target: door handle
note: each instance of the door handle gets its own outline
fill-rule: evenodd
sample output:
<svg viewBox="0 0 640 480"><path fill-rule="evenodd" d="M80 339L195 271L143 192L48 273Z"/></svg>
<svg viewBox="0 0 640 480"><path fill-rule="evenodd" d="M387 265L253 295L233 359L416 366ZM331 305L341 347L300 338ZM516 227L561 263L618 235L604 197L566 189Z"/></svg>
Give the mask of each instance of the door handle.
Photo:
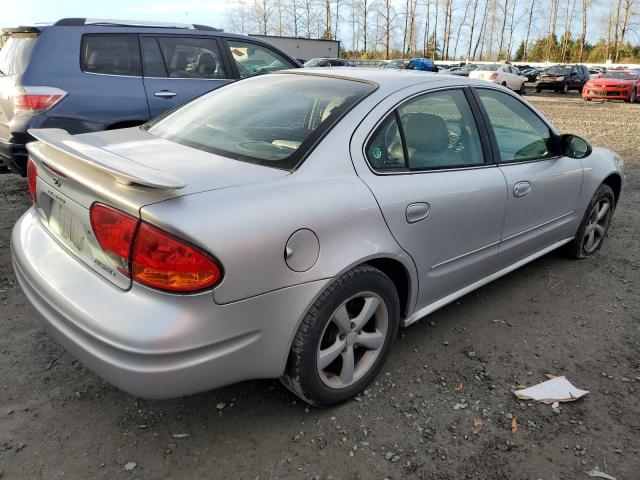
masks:
<svg viewBox="0 0 640 480"><path fill-rule="evenodd" d="M177 94L174 92L172 92L167 90L163 90L154 93L154 96L162 98L171 98L176 96Z"/></svg>
<svg viewBox="0 0 640 480"><path fill-rule="evenodd" d="M528 194L531 190L531 183L528 181L522 181L515 183L515 184L513 188L513 193L514 197L522 197Z"/></svg>
<svg viewBox="0 0 640 480"><path fill-rule="evenodd" d="M430 205L425 202L419 202L417 203L413 203L407 206L406 211L406 219L408 223L412 224L420 221L425 219L429 216L430 212Z"/></svg>

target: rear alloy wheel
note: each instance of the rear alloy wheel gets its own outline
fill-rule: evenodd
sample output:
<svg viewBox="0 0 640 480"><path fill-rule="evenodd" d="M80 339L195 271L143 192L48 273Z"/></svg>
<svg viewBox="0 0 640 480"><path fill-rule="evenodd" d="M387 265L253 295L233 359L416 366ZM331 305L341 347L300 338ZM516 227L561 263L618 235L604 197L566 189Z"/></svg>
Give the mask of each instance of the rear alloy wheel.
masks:
<svg viewBox="0 0 640 480"><path fill-rule="evenodd" d="M565 83L562 84L561 90L560 90L562 94L567 94L569 91L569 84L565 82Z"/></svg>
<svg viewBox="0 0 640 480"><path fill-rule="evenodd" d="M333 282L308 311L294 338L285 373L281 379L283 384L295 394L309 403L319 406L335 405L350 399L362 392L376 376L385 362L397 333L400 313L398 296L393 282L381 271L364 264L346 273Z"/></svg>
<svg viewBox="0 0 640 480"><path fill-rule="evenodd" d="M574 239L567 247L568 254L573 258L578 259L583 259L596 253L602 246L610 225L615 205L615 199L613 191L608 185L602 184L598 189L594 195L587 209Z"/></svg>

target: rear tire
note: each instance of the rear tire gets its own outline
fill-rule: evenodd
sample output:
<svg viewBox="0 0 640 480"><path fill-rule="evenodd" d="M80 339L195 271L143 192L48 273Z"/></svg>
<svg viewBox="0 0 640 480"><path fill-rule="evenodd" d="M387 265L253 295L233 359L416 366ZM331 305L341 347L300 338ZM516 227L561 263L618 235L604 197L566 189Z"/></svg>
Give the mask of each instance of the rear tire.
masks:
<svg viewBox="0 0 640 480"><path fill-rule="evenodd" d="M282 382L293 393L310 404L318 406L329 406L344 402L356 396L366 388L380 371L389 354L399 326L400 314L399 298L393 282L382 271L367 265L362 265L351 270L333 281L307 312L294 338Z"/></svg>
<svg viewBox="0 0 640 480"><path fill-rule="evenodd" d="M504 80L501 84L501 86L506 87L507 87L507 84Z"/></svg>
<svg viewBox="0 0 640 480"><path fill-rule="evenodd" d="M569 257L575 259L584 259L595 254L602 246L610 225L615 206L615 198L613 190L607 184L602 184L597 190L590 201L574 239L566 247L566 252Z"/></svg>
<svg viewBox="0 0 640 480"><path fill-rule="evenodd" d="M560 91L563 94L567 94L569 91L569 84L565 82L566 83L563 83L561 88Z"/></svg>

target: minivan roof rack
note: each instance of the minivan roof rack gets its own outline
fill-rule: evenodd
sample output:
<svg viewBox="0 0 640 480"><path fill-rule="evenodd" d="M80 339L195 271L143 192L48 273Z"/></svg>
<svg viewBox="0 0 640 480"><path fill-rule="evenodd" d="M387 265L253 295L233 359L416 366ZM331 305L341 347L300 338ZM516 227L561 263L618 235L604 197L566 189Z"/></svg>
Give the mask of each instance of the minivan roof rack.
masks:
<svg viewBox="0 0 640 480"><path fill-rule="evenodd" d="M131 27L156 28L191 29L213 31L221 31L223 30L204 25L176 23L162 22L155 22L131 20L99 19L87 18L64 18L57 21L53 26L108 26Z"/></svg>

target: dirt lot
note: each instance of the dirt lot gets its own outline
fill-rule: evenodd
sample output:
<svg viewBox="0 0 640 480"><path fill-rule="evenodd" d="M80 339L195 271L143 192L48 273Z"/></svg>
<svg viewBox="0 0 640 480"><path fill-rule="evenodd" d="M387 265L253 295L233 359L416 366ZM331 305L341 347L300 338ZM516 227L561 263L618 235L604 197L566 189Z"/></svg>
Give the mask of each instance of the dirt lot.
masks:
<svg viewBox="0 0 640 480"><path fill-rule="evenodd" d="M565 131L580 134L595 144L613 148L625 158L629 184L602 253L583 262L568 261L555 252L491 284L402 331L388 365L364 397L329 411L307 407L274 381L253 381L175 401L144 401L118 391L81 366L44 333L28 308L11 269L8 244L11 225L30 204L25 181L12 175L0 175L0 312L0 478L136 478L140 479L187 478L457 479L518 480L589 478L584 472L597 466L620 480L640 479L640 183L640 105L584 103L574 95L529 95L529 99ZM514 400L515 385L542 382L548 372L564 375L591 394L554 414L551 407ZM512 418L516 418L520 428L512 434ZM474 419L482 419L486 425L474 428Z"/></svg>

